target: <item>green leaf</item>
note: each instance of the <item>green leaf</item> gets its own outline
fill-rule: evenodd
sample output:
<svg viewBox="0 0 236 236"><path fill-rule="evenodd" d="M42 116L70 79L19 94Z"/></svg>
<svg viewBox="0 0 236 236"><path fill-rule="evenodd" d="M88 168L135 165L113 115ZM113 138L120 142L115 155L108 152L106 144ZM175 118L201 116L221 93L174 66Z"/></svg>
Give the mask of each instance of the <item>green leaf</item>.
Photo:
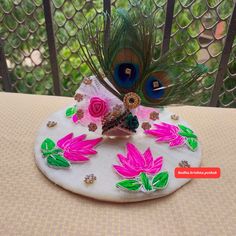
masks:
<svg viewBox="0 0 236 236"><path fill-rule="evenodd" d="M181 130L185 132L183 133L193 134L194 133L191 129L186 127L186 126L180 124L178 125Z"/></svg>
<svg viewBox="0 0 236 236"><path fill-rule="evenodd" d="M48 151L44 151L42 150L43 155L45 156L53 154L57 154L63 151L62 149L55 149Z"/></svg>
<svg viewBox="0 0 236 236"><path fill-rule="evenodd" d="M198 141L194 138L188 138L187 140L187 144L189 148L193 151L195 151L197 149L198 145Z"/></svg>
<svg viewBox="0 0 236 236"><path fill-rule="evenodd" d="M141 173L139 177L140 177L142 184L145 190L149 191L152 190L152 187L150 183L149 179L145 173Z"/></svg>
<svg viewBox="0 0 236 236"><path fill-rule="evenodd" d="M123 180L117 183L116 186L117 187L123 188L130 191L138 191L140 189L141 185L137 180L131 179L127 179Z"/></svg>
<svg viewBox="0 0 236 236"><path fill-rule="evenodd" d="M193 133L188 133L181 131L183 132L178 132L179 135L189 138L197 138L197 136Z"/></svg>
<svg viewBox="0 0 236 236"><path fill-rule="evenodd" d="M168 182L169 176L168 172L166 171L159 173L155 176L154 177L152 181L152 184L155 189L162 189L166 187Z"/></svg>
<svg viewBox="0 0 236 236"><path fill-rule="evenodd" d="M46 138L41 145L41 149L46 151L50 151L50 150L54 149L55 145L54 141L48 138Z"/></svg>
<svg viewBox="0 0 236 236"><path fill-rule="evenodd" d="M68 162L65 158L58 154L53 154L47 157L47 162L48 166L56 168L69 168L70 166L69 160Z"/></svg>
<svg viewBox="0 0 236 236"><path fill-rule="evenodd" d="M66 110L66 117L69 117L73 116L76 112L76 107L74 106L75 107L71 107Z"/></svg>

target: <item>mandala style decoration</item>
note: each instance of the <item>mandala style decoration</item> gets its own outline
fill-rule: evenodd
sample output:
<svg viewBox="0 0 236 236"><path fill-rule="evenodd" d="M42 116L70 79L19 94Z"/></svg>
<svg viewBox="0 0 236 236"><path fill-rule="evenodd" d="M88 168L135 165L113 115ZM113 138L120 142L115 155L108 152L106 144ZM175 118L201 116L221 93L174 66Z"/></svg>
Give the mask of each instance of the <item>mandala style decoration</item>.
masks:
<svg viewBox="0 0 236 236"><path fill-rule="evenodd" d="M186 127L186 126L180 124L177 126L169 124L163 122L159 124L154 124L155 128L156 129L146 130L144 131L145 133L153 136L157 138L156 141L159 142L168 142L170 147L178 147L182 146L186 144L192 152L196 150L198 146L198 142L197 137L191 129Z"/></svg>
<svg viewBox="0 0 236 236"><path fill-rule="evenodd" d="M149 148L142 154L133 144L129 143L127 145L127 153L126 157L121 154L117 154L120 164L121 165L113 165L113 167L118 174L125 179L117 183L116 187L126 190L131 191L137 191L148 192L155 191L159 189L164 189L168 185L169 175L167 171L160 172L162 168L163 161L163 157L157 157L155 160L153 157L150 148Z"/></svg>
<svg viewBox="0 0 236 236"><path fill-rule="evenodd" d="M73 133L70 133L61 139L57 141L57 145L52 139L46 138L41 145L41 151L46 160L49 167L58 168L69 168L71 165L71 163L79 163L89 161L89 155L92 155L97 153L93 148L97 145L102 141L102 138L101 138L86 140L86 136L85 134L75 137L73 137Z"/></svg>

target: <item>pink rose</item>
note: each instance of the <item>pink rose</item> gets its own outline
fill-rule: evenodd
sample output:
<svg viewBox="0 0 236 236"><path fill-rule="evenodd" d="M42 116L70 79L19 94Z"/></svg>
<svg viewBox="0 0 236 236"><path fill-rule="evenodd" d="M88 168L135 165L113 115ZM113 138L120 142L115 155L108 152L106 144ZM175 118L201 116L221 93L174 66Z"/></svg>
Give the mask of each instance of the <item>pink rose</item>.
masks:
<svg viewBox="0 0 236 236"><path fill-rule="evenodd" d="M92 99L91 97L90 103L88 109L89 112L92 117L102 117L107 111L107 103L103 100L98 97L93 97Z"/></svg>

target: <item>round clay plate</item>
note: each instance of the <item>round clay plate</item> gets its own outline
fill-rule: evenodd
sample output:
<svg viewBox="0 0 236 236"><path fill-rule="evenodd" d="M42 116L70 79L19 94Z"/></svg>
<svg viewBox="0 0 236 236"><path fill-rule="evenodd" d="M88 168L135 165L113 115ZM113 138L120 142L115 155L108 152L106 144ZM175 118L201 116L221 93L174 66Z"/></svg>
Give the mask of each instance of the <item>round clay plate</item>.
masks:
<svg viewBox="0 0 236 236"><path fill-rule="evenodd" d="M75 124L69 119L65 117L65 108L51 115L44 123L39 130L36 138L34 150L35 154L35 160L38 167L44 175L54 183L72 192L99 200L115 202L135 202L162 197L172 193L187 183L191 179L178 179L174 177L174 171L182 160L186 160L193 167L197 167L200 165L201 153L200 145L194 153L185 145L179 148L170 148L167 143L159 143L155 142L155 138L144 134L142 128L138 128L137 133L129 138L105 138L95 149L98 153L90 156L90 161L83 163L71 164L70 169L58 169L52 168L47 165L46 160L42 155L41 150L41 144L47 137L55 141L55 142L71 132L74 132L74 137L83 134L87 134L87 139L91 139L101 137L100 133L89 132L88 128L79 124ZM169 171L169 179L167 188L153 192L141 192L126 191L116 187L116 183L124 179L117 174L113 167L114 164L120 164L117 158L118 153L125 155L127 154L126 146L128 141L133 144L143 153L149 146L154 158L163 156L163 162L162 171ZM175 121L170 118L171 113L165 110L160 113L160 121L176 125L181 124L191 128L188 123L181 119ZM97 180L90 184L86 184L84 181L85 176L93 173ZM51 128L47 127L47 121L54 121L58 124Z"/></svg>

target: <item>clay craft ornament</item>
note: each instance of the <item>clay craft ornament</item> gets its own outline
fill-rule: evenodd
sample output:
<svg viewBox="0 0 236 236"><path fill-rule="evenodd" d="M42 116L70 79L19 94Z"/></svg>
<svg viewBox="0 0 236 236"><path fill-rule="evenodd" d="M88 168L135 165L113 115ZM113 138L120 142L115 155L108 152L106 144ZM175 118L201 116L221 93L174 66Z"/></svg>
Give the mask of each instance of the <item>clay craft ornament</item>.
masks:
<svg viewBox="0 0 236 236"><path fill-rule="evenodd" d="M133 144L129 143L126 145L127 149L127 157L120 154L117 155L121 165L113 165L113 167L119 175L126 179L121 181L116 184L117 187L130 191L137 191L148 192L155 191L159 189L164 189L168 185L169 175L167 171L159 172L162 168L163 161L163 157L157 157L154 161L150 148L149 148L142 154Z"/></svg>
<svg viewBox="0 0 236 236"><path fill-rule="evenodd" d="M172 193L191 180L174 178L174 170L184 159L190 167L200 167L201 155L201 149L197 136L190 127L188 123L180 117L171 117L171 113L163 107L174 104L190 104L195 100L193 96L200 93L199 79L207 72L207 66L194 62L188 63L184 60L176 64L175 60L181 48L174 48L156 59L160 51L156 46L156 32L152 30L157 21L154 13L147 18L143 16L143 9L140 4L136 4L139 11L119 9L110 16L106 13L103 14L105 24L95 26L96 22L86 22L83 31L82 37L78 37L78 43L83 49L80 54L81 60L85 62L94 75L84 79L74 96L75 103L65 109L61 109L48 117L47 121L58 121L57 125L52 128L47 127L47 122L43 123L38 132L35 143L35 160L38 167L51 181L64 188L75 193L104 201L119 202L135 202L162 197ZM110 37L105 47L104 38L105 26L111 22L118 22L110 27ZM102 28L98 32L97 28Z"/></svg>
<svg viewBox="0 0 236 236"><path fill-rule="evenodd" d="M171 148L163 142L156 142L152 135L145 134L141 125L130 138L113 138L105 137L101 140L101 126L98 126L98 132L89 132L88 127L81 124L75 124L65 117L65 109L62 109L49 116L39 129L35 144L35 161L40 170L54 183L68 190L78 194L105 201L118 202L135 202L162 197L172 193L191 180L189 179L176 179L174 176L174 170L182 160L187 160L191 167L199 167L201 160L201 148L200 144L194 152L187 148ZM123 165L117 156L119 154L126 158L130 155L127 146L127 142L135 146L144 159L145 152L150 149L153 159L153 166L155 161L158 157L162 157L162 166L157 168L153 172L149 172L144 168L142 160L140 160L140 166L136 167L130 164L135 173L131 179L129 176L123 175L117 172L114 166L118 166L122 167L126 164L133 163L128 159ZM72 139L79 137L84 134L88 136L82 141L99 139L101 141L92 148L96 154L83 155L89 159L85 161L74 161L68 156L64 156L65 151L69 150ZM153 184L153 178L157 175L163 172L168 173L168 181L165 187L159 189L155 189ZM174 125L174 121L171 120L169 111L166 109L159 111L159 121ZM98 178L93 184L88 187L84 182L84 177L90 173L92 173ZM45 125L48 120L55 120L59 121L55 129L50 129ZM130 189L130 179L136 184L137 190ZM190 126L187 122L180 118L179 122L188 128ZM149 183L153 189L148 192L149 187ZM146 174L147 178L142 174L139 170ZM121 181L129 180L123 183L123 188ZM62 157L64 162L59 162ZM47 139L47 145L43 142ZM144 119L150 123L151 120ZM74 135L67 136L73 132ZM140 116L137 116L141 123ZM50 138L51 142L46 138ZM83 149L78 150L83 152ZM66 139L68 142L66 146Z"/></svg>
<svg viewBox="0 0 236 236"><path fill-rule="evenodd" d="M192 152L196 150L198 146L198 142L197 137L191 129L186 127L186 126L180 124L177 126L169 124L163 122L159 124L155 124L154 123L155 129L145 130L145 133L153 136L157 138L155 142L168 142L170 147L173 148L180 147L186 144Z"/></svg>
<svg viewBox="0 0 236 236"><path fill-rule="evenodd" d="M86 136L85 134L81 135L77 137L73 137L73 133L71 133L57 141L57 145L52 139L47 138L43 141L41 145L41 150L44 158L46 156L46 160L49 167L58 168L69 168L71 167L71 163L79 163L89 161L88 155L92 155L97 153L93 148L99 143L103 140L100 138L89 140L85 140Z"/></svg>

